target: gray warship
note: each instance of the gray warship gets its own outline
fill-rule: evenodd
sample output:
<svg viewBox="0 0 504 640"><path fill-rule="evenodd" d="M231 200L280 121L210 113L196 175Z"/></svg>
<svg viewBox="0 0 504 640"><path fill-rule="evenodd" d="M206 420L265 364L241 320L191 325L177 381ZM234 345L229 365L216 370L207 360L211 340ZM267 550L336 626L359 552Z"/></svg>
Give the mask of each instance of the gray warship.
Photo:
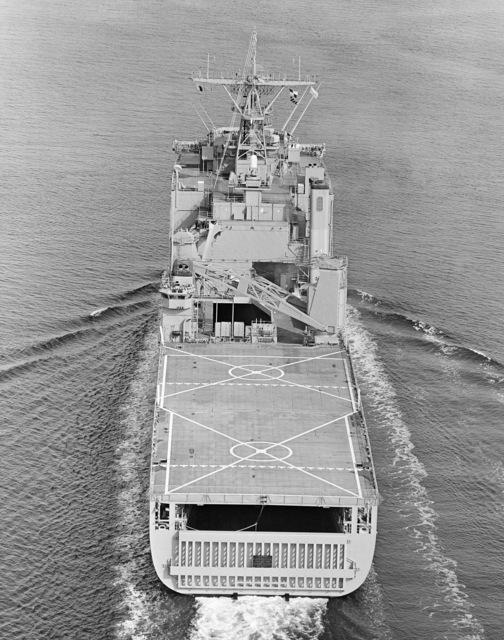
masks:
<svg viewBox="0 0 504 640"><path fill-rule="evenodd" d="M347 258L333 254L333 239L338 227L333 211L333 190L324 162L324 144L299 142L294 131L320 90L316 78L264 73L256 63L257 35L253 32L243 71L228 77L199 73L192 76L198 90L218 86L230 99L233 115L230 125L217 127L202 118L208 133L195 140L174 142L176 161L172 173L170 222L171 262L161 284L160 354L152 444L150 491L150 541L153 564L161 582L178 593L198 595L255 595L339 597L361 587L371 567L376 541L379 497L367 428L346 334ZM282 100L289 106L290 115L281 128L271 123L273 106Z"/></svg>

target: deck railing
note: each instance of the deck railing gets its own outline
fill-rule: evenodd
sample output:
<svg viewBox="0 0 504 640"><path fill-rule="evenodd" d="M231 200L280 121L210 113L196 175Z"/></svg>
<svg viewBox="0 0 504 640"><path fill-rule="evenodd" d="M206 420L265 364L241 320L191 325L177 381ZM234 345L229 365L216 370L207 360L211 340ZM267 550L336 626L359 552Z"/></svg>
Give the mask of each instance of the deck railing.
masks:
<svg viewBox="0 0 504 640"><path fill-rule="evenodd" d="M253 593L282 590L292 593L343 591L346 580L355 578L357 565L347 557L345 534L300 534L259 532L223 532L179 531L174 557L169 569L171 575L178 577L178 589L212 591L223 593L237 591Z"/></svg>

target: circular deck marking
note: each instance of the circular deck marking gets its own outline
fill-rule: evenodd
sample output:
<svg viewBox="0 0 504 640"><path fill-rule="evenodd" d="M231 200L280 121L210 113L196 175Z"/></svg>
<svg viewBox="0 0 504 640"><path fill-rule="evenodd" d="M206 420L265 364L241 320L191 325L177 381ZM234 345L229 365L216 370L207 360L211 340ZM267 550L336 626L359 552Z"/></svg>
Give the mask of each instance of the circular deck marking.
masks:
<svg viewBox="0 0 504 640"><path fill-rule="evenodd" d="M293 453L292 449L282 444L278 444L271 442L256 442L254 443L243 443L235 445L230 449L230 453L235 457L239 459L247 458L248 461L259 462L269 462L277 460L285 460L290 457Z"/></svg>
<svg viewBox="0 0 504 640"><path fill-rule="evenodd" d="M247 364L233 367L229 370L229 375L235 378L239 378L244 380L255 381L273 380L282 378L284 375L284 371L278 367L264 367L264 365L258 364Z"/></svg>

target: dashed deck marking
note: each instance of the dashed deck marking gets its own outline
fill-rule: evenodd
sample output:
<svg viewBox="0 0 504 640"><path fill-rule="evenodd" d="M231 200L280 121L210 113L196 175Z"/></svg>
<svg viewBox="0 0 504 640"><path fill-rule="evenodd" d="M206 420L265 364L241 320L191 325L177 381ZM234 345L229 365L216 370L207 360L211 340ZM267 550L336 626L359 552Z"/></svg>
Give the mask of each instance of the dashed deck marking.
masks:
<svg viewBox="0 0 504 640"><path fill-rule="evenodd" d="M301 467L297 467L296 469L337 471L354 473L354 468L330 467L322 467L305 466ZM192 468L220 468L220 465L212 464L172 464L171 467L174 468L178 467L183 468L191 467ZM267 469L272 468L271 465L256 465L258 464L243 465L237 464L234 468L253 469ZM292 470L292 467L281 466L275 465L275 468Z"/></svg>
<svg viewBox="0 0 504 640"><path fill-rule="evenodd" d="M300 356L292 355L288 356L280 355L265 355L243 354L226 354L226 358L242 358L246 356L247 358L280 359L292 359ZM221 354L206 354L204 357L199 354L185 351L181 349L165 346L166 349L170 349L184 356L189 356L209 358L219 358ZM340 351L330 353L330 354L318 356L314 356L313 358L331 360L342 360L342 358L334 358L329 356L337 355L342 353L341 349ZM305 350L304 346L298 348Z"/></svg>
<svg viewBox="0 0 504 640"><path fill-rule="evenodd" d="M299 471L333 487L357 497L362 497L359 479L356 474L356 478L359 494L357 494L317 475L309 472L306 467L297 466L290 463L284 458L279 458L268 451L276 446L284 446L286 442L289 442L309 433L327 426L343 419L347 422L348 414L319 425L313 428L297 434L283 441L272 444L260 450L249 443L240 440L201 423L169 409L163 409L170 413L170 422L169 439L173 430L173 416L176 416L231 440L238 443L230 449L230 453L236 456L237 460L227 465L220 465L216 470L192 480L169 491L168 492L169 458L167 458L168 462L168 468L166 473L165 490L166 493L174 493L185 487L237 465L251 459L259 453L267 454L272 460L280 463L284 463L289 468ZM239 456L232 451L237 445L242 445L254 450L247 456ZM353 463L354 467L353 471L357 474L355 458L352 446L350 442ZM325 467L310 467L315 470L325 470ZM347 433L349 439L350 437L348 423L347 424ZM193 467L197 467L201 465L186 465ZM171 449L171 441L169 446Z"/></svg>
<svg viewBox="0 0 504 640"><path fill-rule="evenodd" d="M281 355L223 354L226 360L220 359L220 355L194 353L164 345L163 381L159 388L161 408L170 414L170 424L168 436L168 467L165 478L165 494L172 494L230 468L284 469L301 472L348 495L362 498L362 490L355 457L348 419L356 409L352 385L344 357L333 357L343 354L341 350L302 359L294 354L286 356ZM313 392L350 403L354 411L308 429L277 443L272 442L267 446L258 447L195 420L164 406L165 399L213 386L232 386L285 387ZM287 461L285 456L279 458L273 454L272 450L337 422L345 420L346 434L353 465L353 469L318 466L297 466ZM230 454L236 456L236 460L224 465L202 464L170 465L171 451L171 441L174 425L174 416L221 436L236 444L230 449ZM197 383L193 382L166 381L168 359L177 357L198 359L226 367L232 377L210 382ZM346 378L347 385L303 385L283 377L287 369L296 365L303 365L320 360L338 361L344 364L338 369ZM194 478L169 491L169 466L196 469L213 469L200 477ZM354 475L358 494L312 472L329 471L349 472ZM166 386L185 386L190 387L166 394ZM344 388L348 395L344 397L322 389L334 391ZM250 361L269 359L269 366L261 366ZM246 447L245 452L252 449L251 454L239 456L239 446ZM326 375L317 368L313 375ZM258 465L258 461L271 463ZM245 364L237 364L237 360L241 360ZM257 459L259 454L266 459ZM242 371L241 376L234 373ZM289 360L282 363L277 360Z"/></svg>
<svg viewBox="0 0 504 640"><path fill-rule="evenodd" d="M251 383L236 383L231 382L227 383L219 383L220 386L254 386L258 387L263 386L288 387L291 386L287 384L269 383L263 383L259 382ZM328 389L346 389L346 386L338 385L303 385L308 389L315 389L315 390L327 388ZM175 385L193 385L194 382L174 382L166 382L166 386Z"/></svg>
<svg viewBox="0 0 504 640"><path fill-rule="evenodd" d="M244 458L239 459L227 465L223 466L216 470L202 476L194 479L169 491L168 493L173 493L178 491L183 488L216 474L220 472L235 466L239 463L247 460L255 454L254 452L248 456Z"/></svg>
<svg viewBox="0 0 504 640"><path fill-rule="evenodd" d="M230 367L230 370L241 368L248 372L240 376L232 374L232 378L227 378L213 382L201 384L192 388L172 393L164 396L167 398L197 390L230 382L233 380L245 379L251 375L267 375L267 372L274 369L278 370L282 370L286 367L318 360L324 360L324 356L316 356L278 365L264 368L256 371L248 369L246 364L240 367L239 365L232 365L223 361L214 359L198 354L193 354L177 349L166 347L176 352L176 355L165 355L165 365L163 375L163 380L165 379L166 369L166 357L176 357L180 355L184 357L191 355L197 357ZM316 390L321 394L336 398L354 404L353 397L350 399L323 391L314 387L300 384L287 379L282 379L286 384L311 391ZM327 355L335 355L342 352L333 352ZM243 354L243 359L248 359L248 354ZM348 380L348 373L345 366L345 370ZM350 387L350 394L352 393Z"/></svg>
<svg viewBox="0 0 504 640"><path fill-rule="evenodd" d="M303 468L299 467L295 467L295 465L291 465L287 460L285 464L305 474L332 486L353 496L360 497L355 493L330 481L320 477L315 474L311 473ZM317 467L317 469L324 469L321 467Z"/></svg>
<svg viewBox="0 0 504 640"><path fill-rule="evenodd" d="M312 387L311 387L293 382L289 380L285 379L285 382L292 386L294 386L298 388L302 388L306 389L311 392L312 391L317 391L322 395L327 395L327 396L342 400L346 402L351 402L351 400L347 398L316 389Z"/></svg>

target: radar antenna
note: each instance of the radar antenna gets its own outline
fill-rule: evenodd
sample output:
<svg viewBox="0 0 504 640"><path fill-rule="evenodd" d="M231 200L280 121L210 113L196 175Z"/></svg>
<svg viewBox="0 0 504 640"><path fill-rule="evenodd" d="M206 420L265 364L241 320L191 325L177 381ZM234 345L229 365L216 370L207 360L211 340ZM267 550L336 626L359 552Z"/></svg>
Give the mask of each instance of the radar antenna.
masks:
<svg viewBox="0 0 504 640"><path fill-rule="evenodd" d="M263 171L262 180L266 181L267 177L274 168L272 164L268 162L267 131L265 126L272 109L273 104L285 88L289 88L291 100L297 107L299 102L294 87L302 87L304 91L302 100L310 90L311 98L307 106L318 94L314 87L317 83L315 77L308 77L304 80L300 80L300 68L298 72L298 78L276 77L258 71L256 58L257 50L257 33L254 29L251 36L248 52L243 70L233 76L210 77L207 71L207 78L200 75L193 75L193 79L200 87L205 84L222 85L233 105L233 114L230 127L227 132L223 152L217 163L214 188L215 190L223 171L230 159L229 149L230 145L237 149L231 153L234 170L243 169L250 161L251 156L255 156L260 165L267 167L265 176ZM290 139L306 111L306 107L289 135L285 129L292 117L293 112L282 129L286 140ZM237 115L240 121L239 125L235 126Z"/></svg>

